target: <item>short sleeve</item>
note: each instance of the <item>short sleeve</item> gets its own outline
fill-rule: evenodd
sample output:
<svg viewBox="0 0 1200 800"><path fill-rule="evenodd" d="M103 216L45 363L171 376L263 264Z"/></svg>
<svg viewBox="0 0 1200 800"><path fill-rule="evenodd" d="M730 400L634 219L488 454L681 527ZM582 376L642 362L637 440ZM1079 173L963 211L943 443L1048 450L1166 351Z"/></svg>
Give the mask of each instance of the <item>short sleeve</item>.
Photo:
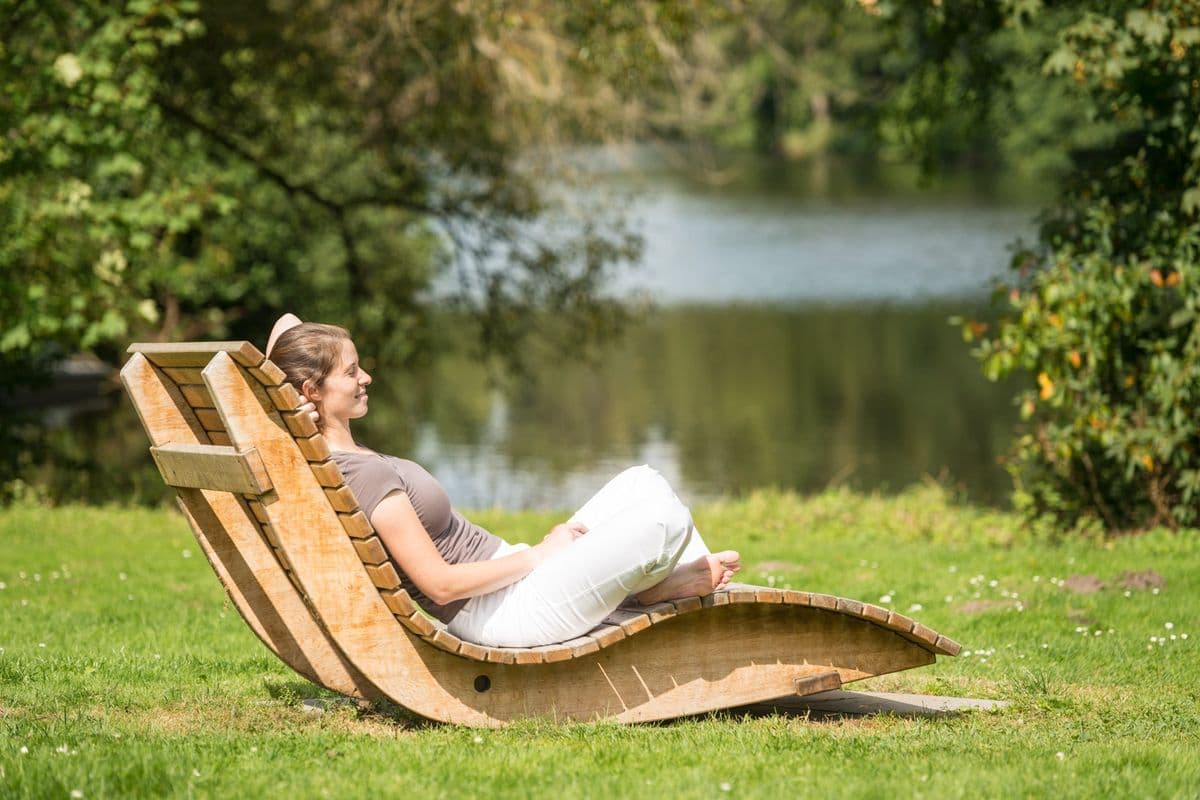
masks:
<svg viewBox="0 0 1200 800"><path fill-rule="evenodd" d="M382 458L374 457L365 457L338 458L336 454L334 458L356 498L363 513L370 519L375 509L386 496L396 490L407 492L407 488L396 470Z"/></svg>

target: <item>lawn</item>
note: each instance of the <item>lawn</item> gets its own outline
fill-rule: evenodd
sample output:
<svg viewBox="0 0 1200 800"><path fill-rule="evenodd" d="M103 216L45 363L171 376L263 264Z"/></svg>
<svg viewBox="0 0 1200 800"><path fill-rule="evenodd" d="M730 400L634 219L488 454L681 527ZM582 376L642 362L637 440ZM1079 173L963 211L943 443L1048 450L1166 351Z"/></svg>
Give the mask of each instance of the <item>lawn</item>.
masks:
<svg viewBox="0 0 1200 800"><path fill-rule="evenodd" d="M22 506L0 510L0 797L501 796L709 798L723 796L905 797L916 796L1196 797L1200 781L1200 539L1196 532L1156 532L1113 540L1033 537L1009 514L956 504L938 487L921 485L893 498L834 491L810 499L771 491L694 510L709 545L741 549L749 582L826 592L877 602L915 617L964 644L962 656L847 688L1007 699L1007 709L936 719L881 717L838 720L705 718L651 726L526 722L493 732L425 724L394 708L331 705L323 714L305 711L301 699L331 697L289 671L261 645L230 606L182 518L171 510ZM470 516L512 540L534 540L557 515L492 511Z"/></svg>

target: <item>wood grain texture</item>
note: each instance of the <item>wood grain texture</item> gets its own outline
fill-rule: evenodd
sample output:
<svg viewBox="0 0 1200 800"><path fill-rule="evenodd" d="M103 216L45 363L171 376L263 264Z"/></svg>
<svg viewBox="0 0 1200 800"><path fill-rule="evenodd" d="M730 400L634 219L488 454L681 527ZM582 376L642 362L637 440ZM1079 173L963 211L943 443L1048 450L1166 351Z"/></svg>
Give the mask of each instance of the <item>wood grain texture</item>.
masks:
<svg viewBox="0 0 1200 800"><path fill-rule="evenodd" d="M177 491L180 503L200 547L242 618L265 646L302 677L346 695L374 699L383 695L340 654L281 568L249 510L238 497L225 492L185 489ZM207 438L175 384L141 354L135 354L121 371L121 378L153 446L162 447L174 444L201 444Z"/></svg>
<svg viewBox="0 0 1200 800"><path fill-rule="evenodd" d="M149 448L166 485L178 488L199 488L246 494L262 495L272 488L271 480L256 450L238 451L230 446L172 443Z"/></svg>
<svg viewBox="0 0 1200 800"><path fill-rule="evenodd" d="M208 364L212 357L219 352L226 353L238 363L248 367L256 367L263 362L264 356L254 345L246 341L215 341L209 342L155 343L135 343L130 345L126 352L141 354L157 367L202 367Z"/></svg>

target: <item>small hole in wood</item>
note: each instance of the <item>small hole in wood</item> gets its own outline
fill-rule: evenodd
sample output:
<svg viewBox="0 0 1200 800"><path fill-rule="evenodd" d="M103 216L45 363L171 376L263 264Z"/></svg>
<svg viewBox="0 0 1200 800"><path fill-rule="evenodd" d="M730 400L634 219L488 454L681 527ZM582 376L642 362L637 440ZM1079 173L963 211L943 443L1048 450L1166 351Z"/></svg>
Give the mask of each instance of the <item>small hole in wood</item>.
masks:
<svg viewBox="0 0 1200 800"><path fill-rule="evenodd" d="M489 677L485 675L478 675L474 681L474 687L477 692L482 693L488 691L491 687L491 681Z"/></svg>

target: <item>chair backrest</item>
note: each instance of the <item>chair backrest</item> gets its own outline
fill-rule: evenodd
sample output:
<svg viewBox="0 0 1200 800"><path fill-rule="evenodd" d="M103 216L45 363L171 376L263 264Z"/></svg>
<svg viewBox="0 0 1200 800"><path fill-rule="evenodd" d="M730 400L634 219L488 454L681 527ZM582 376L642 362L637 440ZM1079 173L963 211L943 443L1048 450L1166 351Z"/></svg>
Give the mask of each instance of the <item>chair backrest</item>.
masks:
<svg viewBox="0 0 1200 800"><path fill-rule="evenodd" d="M401 586L399 574L340 472L320 431L309 416L296 410L303 401L282 371L249 342L195 342L191 343L140 343L129 346L130 353L140 354L155 367L162 381L174 389L170 394L183 418L193 420L192 432L200 444L171 442L152 446L151 452L166 483L178 489L194 488L232 492L246 506L282 568L299 591L303 591L264 509L263 501L288 502L289 498L278 496L259 455L253 448L240 451L233 448L218 406L202 373L217 353L226 353L235 363L267 414L291 435L351 541L365 569L391 611L409 628L420 635L431 636L435 627Z"/></svg>

